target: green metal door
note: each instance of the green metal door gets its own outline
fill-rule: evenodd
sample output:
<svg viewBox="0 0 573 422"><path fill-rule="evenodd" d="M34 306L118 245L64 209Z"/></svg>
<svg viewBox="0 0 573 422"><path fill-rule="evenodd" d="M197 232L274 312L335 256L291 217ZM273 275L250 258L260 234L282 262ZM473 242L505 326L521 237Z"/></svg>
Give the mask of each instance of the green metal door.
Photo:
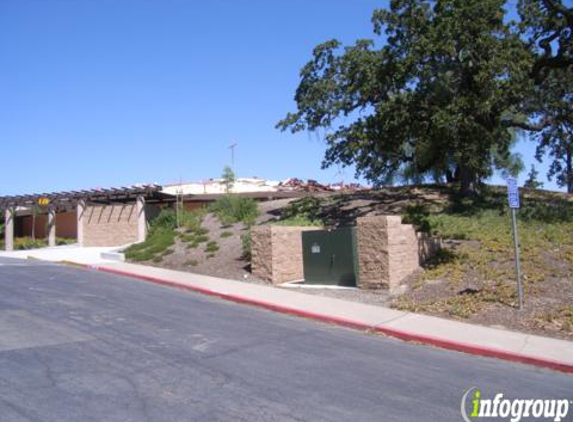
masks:
<svg viewBox="0 0 573 422"><path fill-rule="evenodd" d="M356 286L356 251L355 232L354 228L341 228L343 229L330 230L308 231L302 233L303 257L305 283L312 284L319 284L352 286Z"/></svg>

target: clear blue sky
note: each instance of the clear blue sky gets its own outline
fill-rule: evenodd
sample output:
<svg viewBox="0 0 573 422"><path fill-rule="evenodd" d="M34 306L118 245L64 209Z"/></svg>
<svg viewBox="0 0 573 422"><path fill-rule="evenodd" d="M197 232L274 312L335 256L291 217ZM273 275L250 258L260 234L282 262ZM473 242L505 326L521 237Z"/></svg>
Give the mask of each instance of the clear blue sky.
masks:
<svg viewBox="0 0 573 422"><path fill-rule="evenodd" d="M358 38L372 37L370 19L373 9L386 5L386 1L352 0L0 0L0 133L2 156L0 194L26 193L125 185L142 182L170 183L182 180L200 180L219 176L224 165L230 163L229 143L237 142L235 170L240 177L255 176L281 180L289 177L312 178L326 182L353 181L353 170L334 167L327 170L319 169L325 146L317 135L281 133L273 127L289 111L294 111L293 97L300 69L308 60L315 45L333 37L348 44ZM519 143L529 168L533 152L529 143ZM556 188L546 182L545 188Z"/></svg>

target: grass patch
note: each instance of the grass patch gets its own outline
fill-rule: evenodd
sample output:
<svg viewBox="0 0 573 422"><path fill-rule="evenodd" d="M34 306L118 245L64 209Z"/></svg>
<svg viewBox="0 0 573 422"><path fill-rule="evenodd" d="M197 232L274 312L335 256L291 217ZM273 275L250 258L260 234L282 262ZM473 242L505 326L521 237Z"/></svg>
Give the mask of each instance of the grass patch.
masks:
<svg viewBox="0 0 573 422"><path fill-rule="evenodd" d="M229 231L223 231L222 233L221 231L220 238L227 238L233 236L233 233Z"/></svg>
<svg viewBox="0 0 573 422"><path fill-rule="evenodd" d="M190 259L186 261L185 260L185 264L191 266L196 266L198 265L198 261L195 259Z"/></svg>
<svg viewBox="0 0 573 422"><path fill-rule="evenodd" d="M131 246L124 251L126 258L133 261L145 261L153 259L157 255L162 254L175 243L175 230L171 228L155 227L148 236L145 242L139 243Z"/></svg>

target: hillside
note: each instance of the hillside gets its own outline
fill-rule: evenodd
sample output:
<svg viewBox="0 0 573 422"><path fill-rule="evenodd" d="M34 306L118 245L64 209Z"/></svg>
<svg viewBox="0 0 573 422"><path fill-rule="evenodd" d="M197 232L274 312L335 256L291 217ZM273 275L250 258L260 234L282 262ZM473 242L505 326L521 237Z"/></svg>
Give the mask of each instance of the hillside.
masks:
<svg viewBox="0 0 573 422"><path fill-rule="evenodd" d="M265 224L273 221L283 224L317 224L321 222L329 226L352 225L358 216L387 214L400 215L419 229L443 238L445 248L423 271L406 281L404 291L398 296L391 296L385 292L351 291L312 291L308 293L331 295L374 304L390 305L400 309L565 338L573 338L573 201L567 195L542 191L522 190L522 207L518 213L518 227L520 239L526 308L520 313L516 308L516 286L510 220L505 191L503 187L488 187L480 197L458 201L452 188L437 186L417 186L385 189L347 194L333 193L320 194L297 200L282 200L259 203L260 215L254 224ZM258 282L249 272L248 262L243 257L243 239L248 231L243 224L222 225L214 215L208 213L202 217L203 243L190 248L184 233L178 233L165 254L147 262L153 265L252 282Z"/></svg>

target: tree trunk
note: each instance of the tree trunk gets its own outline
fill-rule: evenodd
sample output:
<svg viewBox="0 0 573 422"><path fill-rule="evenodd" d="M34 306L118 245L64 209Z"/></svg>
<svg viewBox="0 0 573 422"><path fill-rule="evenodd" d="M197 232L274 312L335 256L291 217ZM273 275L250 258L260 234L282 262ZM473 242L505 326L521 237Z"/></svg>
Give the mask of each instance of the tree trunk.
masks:
<svg viewBox="0 0 573 422"><path fill-rule="evenodd" d="M459 178L460 176L460 195L464 197L469 196L475 195L477 192L477 179L475 171L463 165L460 165Z"/></svg>
<svg viewBox="0 0 573 422"><path fill-rule="evenodd" d="M449 184L453 183L455 180L454 174L451 169L447 168L445 172L446 182Z"/></svg>
<svg viewBox="0 0 573 422"><path fill-rule="evenodd" d="M573 193L573 172L572 155L572 151L568 148L566 155L566 172L567 192L569 193Z"/></svg>

